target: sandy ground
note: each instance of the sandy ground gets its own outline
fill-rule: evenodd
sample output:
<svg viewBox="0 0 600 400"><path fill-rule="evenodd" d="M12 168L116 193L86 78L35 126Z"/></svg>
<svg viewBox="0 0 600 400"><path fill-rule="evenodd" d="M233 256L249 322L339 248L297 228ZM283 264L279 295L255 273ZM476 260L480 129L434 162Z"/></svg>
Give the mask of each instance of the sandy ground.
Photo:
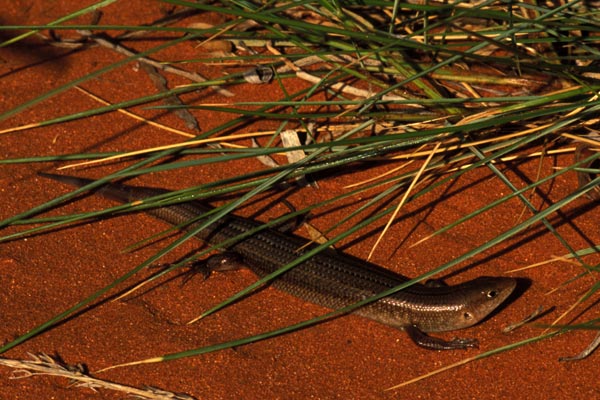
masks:
<svg viewBox="0 0 600 400"><path fill-rule="evenodd" d="M521 319L540 305L556 310L540 321L547 324L568 308L592 283L591 276L546 294L582 270L576 265L558 263L508 275L530 280L503 310L482 324L459 334L480 339L480 350L441 352L425 351L413 345L403 332L354 316L346 316L298 332L254 344L173 361L122 368L93 375L101 379L141 387L145 385L191 395L199 399L310 398L442 398L446 399L555 398L597 398L599 393L594 356L578 363L559 363L558 357L580 352L594 336L593 332L570 333L478 361L388 393L386 388L476 354L539 334L540 327L529 326L510 334L501 333L502 327ZM197 278L182 287L180 279L167 279L122 301L100 301L2 355L14 359L27 359L29 353L59 354L68 364L84 363L92 372L116 364L202 347L279 328L321 314L327 310L269 288L193 325L185 322L255 281L250 271L216 274L206 281ZM168 227L146 215L127 215L0 244L0 336L5 344L84 299L154 254L164 243L154 243L128 254L123 249ZM427 271L502 233L520 221L523 205L512 201L459 227L415 247L410 246L443 225L509 192L484 168L409 204L372 261L411 277ZM0 135L1 158L140 149L183 140L116 112L53 126ZM34 39L0 50L1 110L5 110L122 58L103 48L73 51L48 47ZM566 253L559 241L540 226L533 226L505 245L491 249L472 263L461 265L444 278L451 284L482 275L504 275L510 270ZM63 163L8 164L0 167L0 218L7 218L66 192L68 187L36 177L36 171L52 171ZM37 376L13 381L12 370L0 367L0 397L5 399L126 398L123 393L74 387L64 378ZM598 209L582 198L548 219L575 249L598 243ZM113 103L155 92L146 74L131 64L86 82L80 85ZM239 162L145 176L134 183L176 189L263 168L257 160ZM0 129L49 119L98 106L96 102L77 90L66 91L0 122ZM319 189L303 188L287 199L299 208L344 191L345 185L394 167L387 165L344 173L319 181ZM2 15L3 24L43 23L63 15L76 5L47 2L29 3L14 1ZM572 162L572 155L500 166L518 188ZM106 9L103 23L144 23L159 17L164 10L155 3L135 1ZM575 176L569 174L540 188L532 202L541 208L566 196L577 187ZM277 85L262 86L245 85L232 88L237 100L264 100L282 94ZM239 212L265 220L281 215L288 209L266 197ZM341 247L349 253L365 259L378 232L363 232ZM357 206L350 200L344 207L318 211L312 223L326 229ZM87 211L112 205L98 197L86 197L51 212L55 214ZM134 112L183 130L183 122L171 114L134 108ZM200 111L195 113L204 131L223 123L230 115ZM193 42L160 53L163 59L194 58L197 54ZM93 178L125 166L123 162L77 170L72 173ZM192 103L233 101L208 90L184 97ZM171 262L193 250L197 244L192 242L167 257ZM198 65L205 76L220 76L221 70ZM129 287L152 273L146 270L118 289ZM216 15L198 15L196 21L215 21ZM289 91L307 84L290 81ZM592 307L583 318L590 319L598 314ZM186 82L180 78L169 78L172 85ZM2 234L18 231L19 227L8 227Z"/></svg>

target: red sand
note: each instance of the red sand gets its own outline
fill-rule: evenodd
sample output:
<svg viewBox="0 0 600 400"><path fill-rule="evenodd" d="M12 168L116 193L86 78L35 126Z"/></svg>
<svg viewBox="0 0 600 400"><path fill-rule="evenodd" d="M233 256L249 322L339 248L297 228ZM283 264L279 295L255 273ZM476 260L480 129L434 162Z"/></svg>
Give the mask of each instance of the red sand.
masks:
<svg viewBox="0 0 600 400"><path fill-rule="evenodd" d="M404 333L355 316L344 317L288 335L250 345L169 362L116 369L95 375L99 378L136 386L152 386L207 399L232 398L487 398L596 398L599 392L595 367L599 354L577 363L559 363L557 357L579 353L594 336L593 332L571 333L478 361L391 392L383 392L388 387L485 351L539 334L542 329L529 326L508 335L500 333L501 328L524 317L539 305L557 309L541 321L547 324L563 312L592 284L592 276L546 294L583 269L564 262L512 274L532 280L531 287L499 314L483 324L456 334L480 339L481 350L430 352L414 346ZM167 280L124 301L99 303L6 353L4 357L26 360L28 353L57 353L69 363L85 363L92 372L108 366L210 345L275 329L322 314L325 310L269 288L192 326L184 323L254 281L249 271L214 275L206 281L196 278L182 288L180 280ZM151 256L163 243L151 245L128 255L122 252L127 247L167 227L145 215L130 215L0 244L0 334L6 343L75 304ZM519 201L510 202L445 234L414 247L409 246L449 222L509 192L483 168L407 206L372 261L411 276L427 271L498 235L529 215ZM0 136L2 158L146 148L182 140L116 113ZM2 85L1 110L7 110L122 57L100 47L77 53L41 45L32 39L0 50ZM503 246L486 252L481 265L465 264L447 279L451 284L480 275L495 275L566 253L558 240L538 224ZM3 165L0 169L1 218L7 218L66 192L69 188L36 177L36 170L51 171L62 164ZM0 368L0 392L3 398L125 398L110 391L71 387L65 378L39 376L12 381L10 368ZM598 242L598 210L583 198L548 219L575 249ZM80 85L112 102L156 92L145 73L130 65ZM262 168L258 160L216 165L144 177L135 183L178 188ZM0 129L52 118L99 106L93 100L72 89L0 123ZM10 2L2 18L5 24L49 22L69 11L59 2L31 4ZM390 166L319 181L320 189L304 188L289 199L299 208L344 191L343 186L386 169ZM147 22L161 15L156 3L133 2L107 8L102 24ZM571 174L541 187L532 203L541 208L575 190L576 178ZM539 160L501 166L519 188L536 179ZM261 100L277 92L277 85L232 87L237 100ZM107 206L112 203L95 197L87 197L52 213L78 212ZM313 224L323 229L335 223L355 205L346 208L320 211ZM370 233L344 250L365 259L377 236ZM570 155L543 160L540 172L543 177L573 161ZM160 54L163 59L182 59L196 56L193 42ZM224 122L230 115L195 112L204 130ZM161 115L155 120L183 129L183 123L174 116L135 108L143 116ZM94 177L127 165L122 163L72 173ZM193 250L196 244L191 242L167 258L170 262ZM283 204L260 216L263 221L287 212ZM203 91L203 102L224 102L228 99ZM259 209L264 203L241 210L246 216ZM593 308L582 317L586 320L598 316ZM213 76L221 74L217 68L200 72ZM186 82L170 77L170 85ZM196 19L210 21L214 16L206 15Z"/></svg>

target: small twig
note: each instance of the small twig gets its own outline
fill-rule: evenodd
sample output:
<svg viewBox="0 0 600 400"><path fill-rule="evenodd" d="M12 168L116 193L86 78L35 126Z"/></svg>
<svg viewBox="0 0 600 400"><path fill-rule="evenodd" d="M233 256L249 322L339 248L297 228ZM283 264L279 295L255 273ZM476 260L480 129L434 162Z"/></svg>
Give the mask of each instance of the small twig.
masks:
<svg viewBox="0 0 600 400"><path fill-rule="evenodd" d="M195 82L206 82L208 79L197 73L186 71L151 59L146 57L140 57L136 59L140 62L148 64L162 71L182 76ZM110 49L118 53L131 57L135 56L137 53L111 41L107 36L103 35L94 34L90 31L86 30L78 30L77 32L81 35L90 39L102 46ZM232 92L215 85L209 86L218 93L224 96L229 97L235 96Z"/></svg>
<svg viewBox="0 0 600 400"><path fill-rule="evenodd" d="M140 63L141 68L147 73L156 89L161 93L165 93L169 92L166 79L161 75L155 67L147 63ZM197 121L187 108L179 107L173 110L174 112L179 118L183 120L187 128L199 132L200 128ZM169 106L173 105L176 106L182 106L184 105L180 98L174 94L163 99L163 103Z"/></svg>
<svg viewBox="0 0 600 400"><path fill-rule="evenodd" d="M544 311L544 307L540 305L534 312L527 316L522 320L511 324L502 329L503 334L504 333L508 333L513 331L525 325L533 320L539 318L543 312L544 314L548 313Z"/></svg>
<svg viewBox="0 0 600 400"><path fill-rule="evenodd" d="M600 331L589 345L581 352L574 356L568 356L560 357L558 361L576 361L581 360L587 357L593 353L600 345Z"/></svg>
<svg viewBox="0 0 600 400"><path fill-rule="evenodd" d="M312 56L303 58L292 63L286 58L281 57L285 65L277 69L277 73L282 73L290 71L294 71L297 77L314 84L321 84L323 78L307 73L300 68L305 67L320 62L324 62L324 57L333 62L345 62L347 66L363 61L348 56L341 58L335 55L328 55L326 56ZM363 98L369 98L377 94L366 90L357 88L342 82L338 82L330 85L331 89ZM396 95L390 94L382 96L382 101L404 101L408 98ZM271 46L266 46L270 51L277 56L281 56L281 53ZM421 104L407 104L407 107L424 108Z"/></svg>

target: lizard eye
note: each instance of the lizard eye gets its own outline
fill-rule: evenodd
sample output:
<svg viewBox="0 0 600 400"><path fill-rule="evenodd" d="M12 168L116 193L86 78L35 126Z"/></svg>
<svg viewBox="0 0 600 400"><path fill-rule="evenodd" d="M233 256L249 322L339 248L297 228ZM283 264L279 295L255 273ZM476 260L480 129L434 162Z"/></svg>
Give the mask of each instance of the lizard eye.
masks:
<svg viewBox="0 0 600 400"><path fill-rule="evenodd" d="M493 298L497 297L498 293L496 290L489 290L491 291L487 292L487 297L489 298Z"/></svg>

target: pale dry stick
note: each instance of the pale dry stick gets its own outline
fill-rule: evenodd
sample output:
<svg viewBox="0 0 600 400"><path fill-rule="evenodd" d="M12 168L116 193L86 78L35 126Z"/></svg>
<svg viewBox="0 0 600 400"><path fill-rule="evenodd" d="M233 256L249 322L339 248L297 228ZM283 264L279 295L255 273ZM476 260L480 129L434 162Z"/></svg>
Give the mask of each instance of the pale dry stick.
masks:
<svg viewBox="0 0 600 400"><path fill-rule="evenodd" d="M359 62L363 63L368 66L379 68L384 64L379 61L370 59L365 56L360 59L355 58L349 55L343 54L335 55L329 54L320 56L314 55L304 57L297 60L292 63L273 47L272 48L271 40L259 40L260 44L252 45L248 47L265 47L270 51L277 56L275 59L280 59L284 64L276 69L277 73L281 74L289 72L294 72L301 68L311 66L315 64L323 63L327 60L334 62L346 62L352 64ZM227 39L233 43L242 42L241 40ZM243 43L247 45L254 40L244 40ZM224 63L211 63L211 65L221 65ZM234 65L240 65L242 64L232 64ZM276 43L279 47L279 42Z"/></svg>
<svg viewBox="0 0 600 400"><path fill-rule="evenodd" d="M44 353L36 355L29 353L33 360L19 360L4 358L0 358L0 364L13 369L13 376L9 379L21 379L33 376L40 375L56 376L67 378L71 381L78 382L75 386L80 387L86 387L95 390L99 388L112 390L125 393L141 398L155 400L191 400L194 398L188 395L175 393L154 388L142 389L94 378L85 373L79 366L73 366L67 365Z"/></svg>
<svg viewBox="0 0 600 400"><path fill-rule="evenodd" d="M438 142L430 153L428 157L423 164L417 173L409 186L405 192L400 202L389 219L385 227L368 255L367 260L370 260L373 254L377 247L380 242L395 219L398 213L404 204L409 195L421 176L427 166L433 157L436 151L442 143Z"/></svg>
<svg viewBox="0 0 600 400"><path fill-rule="evenodd" d="M267 50L271 52L273 54L279 57L281 60L285 65L285 66L278 69L277 72L281 71L285 71L290 70L296 72L301 69L298 67L292 62L285 57L282 56L281 52L279 52L276 48L272 46L270 42L267 42L266 45ZM284 67L288 69L287 70L284 69Z"/></svg>
<svg viewBox="0 0 600 400"><path fill-rule="evenodd" d="M526 86L532 83L532 79L508 77L489 76L476 74L466 75L451 74L451 71L441 67L440 71L445 71L448 73L432 72L431 79L437 79L475 84L482 83L492 83L497 85ZM294 66L305 67L319 63L323 63L325 59L335 62L341 62L340 59L351 64L359 62L363 63L368 67L375 68L380 72L392 74L397 72L396 69L386 67L381 61L370 59L365 56L358 59L343 54L341 55L309 56L293 62ZM278 74L296 70L285 65L277 69Z"/></svg>
<svg viewBox="0 0 600 400"><path fill-rule="evenodd" d="M143 122L151 126L173 133L186 137L191 138L197 136L174 128L172 128L167 126L144 118L138 115L128 111L124 109L117 109L116 111L136 120ZM111 105L110 103L85 89L75 85L75 88L100 103L106 105Z"/></svg>
<svg viewBox="0 0 600 400"><path fill-rule="evenodd" d="M151 59L146 57L138 57L137 61L148 64L162 71L182 76L194 82L206 82L208 79L197 73L186 71ZM92 32L84 30L77 30L78 33L93 40L98 44L128 57L136 56L137 53L128 49L101 36L93 34ZM228 97L233 97L234 93L215 85L211 85L210 88L222 95Z"/></svg>
<svg viewBox="0 0 600 400"><path fill-rule="evenodd" d="M330 84L331 89L340 91L344 93L364 98L369 98L377 95L377 94L369 91L357 88L341 82ZM295 75L299 78L315 84L321 84L322 78L303 71L298 71ZM396 95L387 94L381 97L381 101L405 101L410 99ZM421 108L423 110L424 106L417 104L404 104L408 107Z"/></svg>
<svg viewBox="0 0 600 400"><path fill-rule="evenodd" d="M293 70L298 78L302 79L314 84L319 84L322 82L322 78L308 73L301 70L295 63L291 63L286 57L281 57L282 61L286 64L285 68L278 69L277 72L284 71ZM341 92L364 98L369 98L377 94L375 94L366 90L356 88L347 84L340 82L330 84L330 88ZM405 101L410 99L400 96L391 94L382 96L382 101ZM268 50L272 52L273 54L281 56L280 52L271 46L267 46ZM407 104L405 106L424 109L424 106L418 104ZM359 62L361 60L353 59L351 63ZM324 60L320 59L321 63Z"/></svg>
<svg viewBox="0 0 600 400"><path fill-rule="evenodd" d="M381 61L369 59L367 54L359 59L351 57L350 55L328 55L324 57L316 56L311 56L294 62L294 65L301 66L308 66L319 62L323 62L323 57L335 62L340 62L340 59L348 63L347 66L360 62L365 64L369 67L377 68L378 71L389 73L391 74L396 72L396 69L387 68ZM472 83L485 83L490 81L485 76L481 77L477 75L471 76L454 75L432 72L430 78L462 82L463 84ZM493 83L500 85L505 85L524 86L530 83L530 79L522 79L503 77L494 77ZM386 95L382 99L395 100L407 100L406 98L398 96L390 97ZM293 70L285 65L276 71L280 73ZM365 97L366 90L355 93L361 97ZM418 105L413 105L409 104L409 106L424 108L424 106Z"/></svg>

